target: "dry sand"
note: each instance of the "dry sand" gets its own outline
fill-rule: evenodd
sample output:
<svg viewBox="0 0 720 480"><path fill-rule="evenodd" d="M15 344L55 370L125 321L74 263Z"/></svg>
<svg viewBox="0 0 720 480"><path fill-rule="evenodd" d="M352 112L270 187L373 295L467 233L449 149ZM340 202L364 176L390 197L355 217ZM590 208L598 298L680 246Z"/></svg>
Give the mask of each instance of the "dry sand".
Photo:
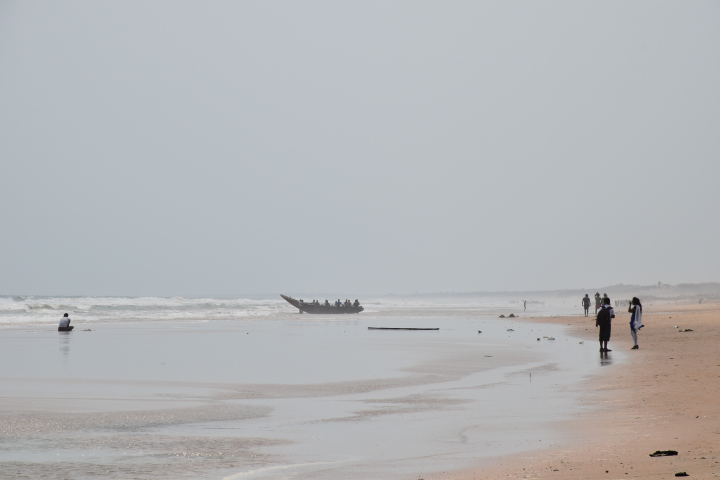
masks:
<svg viewBox="0 0 720 480"><path fill-rule="evenodd" d="M626 350L634 359L627 363L610 365L586 383L587 392L586 403L595 407L593 414L562 425L576 438L571 446L546 449L495 459L493 464L468 471L452 472L424 476L425 480L453 480L527 478L577 479L674 478L676 473L687 472L689 478L720 477L720 310L720 303L687 305L665 303L647 306L644 313L644 327L639 334L639 350L631 351L632 343L628 325L629 316L624 309L618 308L609 347L617 351ZM522 318L526 321L570 324L568 332L597 344L597 331L591 317ZM655 450L677 450L679 455L666 457L649 457Z"/></svg>

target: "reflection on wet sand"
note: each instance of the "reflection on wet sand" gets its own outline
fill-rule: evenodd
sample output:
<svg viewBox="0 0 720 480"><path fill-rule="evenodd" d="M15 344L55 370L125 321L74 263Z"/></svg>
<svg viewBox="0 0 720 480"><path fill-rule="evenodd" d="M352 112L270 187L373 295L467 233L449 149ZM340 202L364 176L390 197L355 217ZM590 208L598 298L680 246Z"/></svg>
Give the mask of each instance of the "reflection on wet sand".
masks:
<svg viewBox="0 0 720 480"><path fill-rule="evenodd" d="M89 333L69 333L8 331L0 340L0 365L23 356L22 367L5 373L0 408L0 437L13 440L0 443L0 464L30 477L90 479L109 474L115 478L192 479L243 478L282 479L295 474L319 480L361 478L410 478L418 472L471 466L479 456L492 456L536 448L539 442L563 442L563 434L546 426L548 421L565 419L576 411L578 393L569 387L597 368L594 347L573 341L537 342L537 336L564 339L560 327L530 325L514 320L510 335L507 323L491 318L421 317L429 325L443 325L432 338L402 331L380 336L367 331L368 324L382 323L386 318L368 316L367 320L335 321L210 322L169 327L161 324L105 326ZM421 326L418 317L392 316L393 325ZM477 337L478 324L482 324L483 336Z"/></svg>
<svg viewBox="0 0 720 480"><path fill-rule="evenodd" d="M605 366L612 365L612 356L607 352L600 352L600 366Z"/></svg>
<svg viewBox="0 0 720 480"><path fill-rule="evenodd" d="M69 354L70 344L70 332L58 332L59 342L59 349L63 356L63 359L66 360Z"/></svg>

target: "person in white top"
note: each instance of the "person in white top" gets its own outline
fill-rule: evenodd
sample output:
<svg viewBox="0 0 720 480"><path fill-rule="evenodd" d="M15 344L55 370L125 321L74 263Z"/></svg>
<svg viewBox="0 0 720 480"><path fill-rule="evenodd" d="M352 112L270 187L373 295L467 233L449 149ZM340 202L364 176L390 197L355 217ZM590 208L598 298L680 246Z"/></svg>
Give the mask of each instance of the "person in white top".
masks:
<svg viewBox="0 0 720 480"><path fill-rule="evenodd" d="M642 325L642 306L640 301L637 297L633 297L628 309L628 312L632 314L630 322L631 333L634 343L633 349L639 349L637 333L644 325Z"/></svg>
<svg viewBox="0 0 720 480"><path fill-rule="evenodd" d="M71 331L74 327L70 325L70 319L68 313L65 313L63 317L61 319L59 324L58 331Z"/></svg>

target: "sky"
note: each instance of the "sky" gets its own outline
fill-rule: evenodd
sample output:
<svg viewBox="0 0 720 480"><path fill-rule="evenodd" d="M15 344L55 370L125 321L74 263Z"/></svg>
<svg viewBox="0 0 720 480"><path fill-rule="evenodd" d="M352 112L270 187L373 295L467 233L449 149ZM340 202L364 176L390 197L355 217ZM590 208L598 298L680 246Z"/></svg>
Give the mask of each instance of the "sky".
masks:
<svg viewBox="0 0 720 480"><path fill-rule="evenodd" d="M0 2L0 295L238 295L255 293L344 292L358 294L539 290L613 285L720 281L720 3L696 1L587 2L427 1L219 1L29 2Z"/></svg>

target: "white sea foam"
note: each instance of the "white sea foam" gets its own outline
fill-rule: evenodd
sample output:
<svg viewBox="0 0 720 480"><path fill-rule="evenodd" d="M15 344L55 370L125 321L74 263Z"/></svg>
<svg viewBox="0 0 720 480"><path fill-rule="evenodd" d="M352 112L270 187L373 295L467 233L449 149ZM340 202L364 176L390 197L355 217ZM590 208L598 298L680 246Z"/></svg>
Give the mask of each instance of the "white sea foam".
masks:
<svg viewBox="0 0 720 480"><path fill-rule="evenodd" d="M56 324L63 313L68 313L76 325L82 323L136 321L149 322L250 319L269 320L298 312L280 297L252 298L173 297L104 297L0 296L0 326ZM426 314L452 310L456 314L469 313L486 315L504 313L524 314L522 302L511 295L485 296L479 297L446 295L437 297L423 296L386 296L363 299L362 303L367 313L394 313L403 315L412 312ZM549 315L579 310L573 306L560 304L556 299L548 302L537 300L529 301L527 314L540 315ZM329 296L327 300L334 301L335 296ZM322 302L326 296L317 297Z"/></svg>
<svg viewBox="0 0 720 480"><path fill-rule="evenodd" d="M283 299L214 298L156 297L54 297L32 296L0 296L0 325L26 325L56 323L63 313L70 313L71 319L86 322L111 322L131 320L162 321L181 320L226 319L271 316L292 310L288 310L289 305Z"/></svg>

